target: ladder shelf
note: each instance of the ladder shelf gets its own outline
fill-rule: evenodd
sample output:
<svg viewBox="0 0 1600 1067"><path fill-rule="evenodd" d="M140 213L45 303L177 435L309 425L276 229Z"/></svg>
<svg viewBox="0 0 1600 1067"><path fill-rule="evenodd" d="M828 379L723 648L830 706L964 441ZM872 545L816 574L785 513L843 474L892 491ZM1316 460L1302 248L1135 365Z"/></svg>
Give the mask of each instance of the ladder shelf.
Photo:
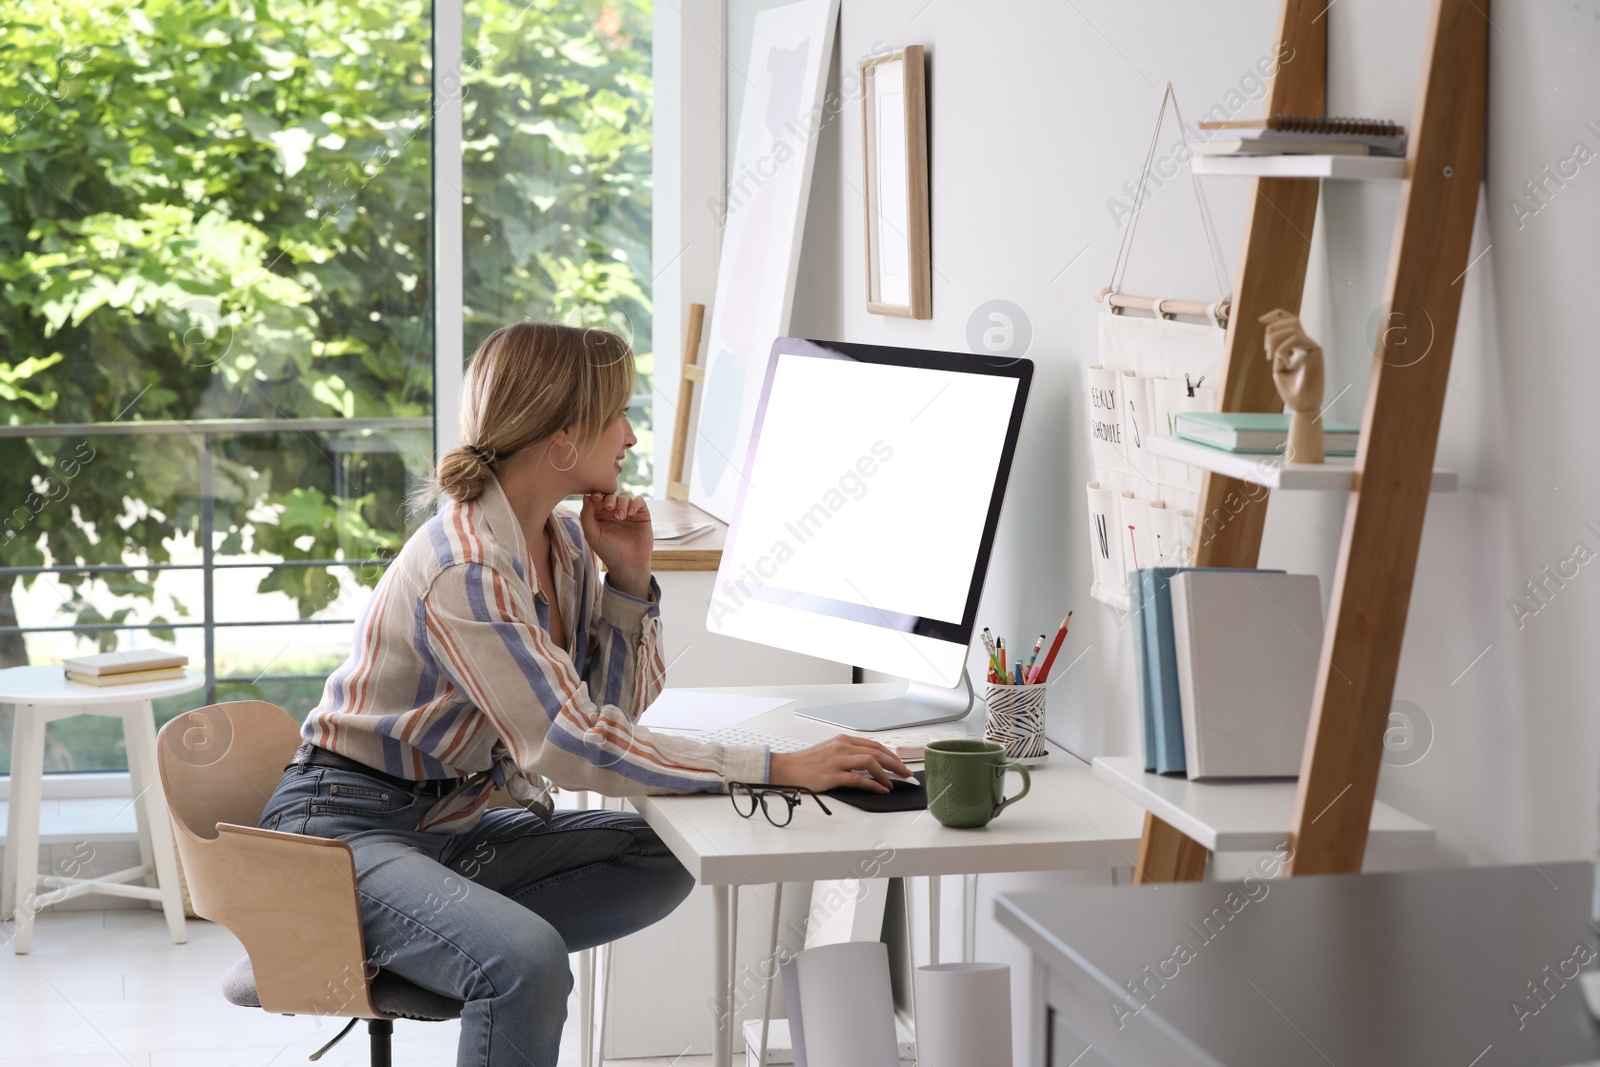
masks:
<svg viewBox="0 0 1600 1067"><path fill-rule="evenodd" d="M1274 308L1300 309L1321 179L1382 163L1402 181L1385 304L1406 324L1428 322L1432 345L1422 361L1405 356L1405 331L1385 330L1376 342L1361 430L1363 452L1343 486L1348 502L1302 764L1288 830L1292 875L1359 871L1374 819L1376 785L1430 486L1440 487L1433 465L1463 287L1454 284L1467 267L1483 164L1488 46L1487 0L1434 0L1406 159L1373 161L1370 157L1309 157L1246 161L1255 177L1228 331L1219 409L1228 412L1282 411L1263 350L1264 330L1257 317ZM1325 115L1328 8L1324 0L1281 0L1277 44L1297 57L1276 72L1265 101L1264 114ZM1246 488L1238 473L1213 464L1203 480L1196 514L1211 514L1231 497L1248 501L1223 528L1195 547L1191 563L1203 567L1256 567L1270 494ZM1161 816L1162 812L1208 837L1178 812L1150 802L1135 873L1140 883L1202 878L1208 853L1206 845ZM1292 167L1327 169L1327 173L1284 175ZM1292 468L1276 475L1279 488L1299 473ZM1245 795L1267 795L1260 785L1240 785ZM1221 164L1214 156L1197 169Z"/></svg>

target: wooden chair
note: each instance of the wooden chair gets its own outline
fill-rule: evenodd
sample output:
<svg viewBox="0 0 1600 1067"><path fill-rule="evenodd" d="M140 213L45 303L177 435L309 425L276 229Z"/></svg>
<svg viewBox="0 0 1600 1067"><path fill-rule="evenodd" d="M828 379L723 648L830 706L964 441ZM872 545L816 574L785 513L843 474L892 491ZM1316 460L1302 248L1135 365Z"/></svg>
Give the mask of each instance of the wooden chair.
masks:
<svg viewBox="0 0 1600 1067"><path fill-rule="evenodd" d="M262 700L210 705L181 715L164 725L157 740L159 774L176 831L176 840L195 913L224 926L243 943L248 955L224 976L224 996L232 1003L276 1013L350 1018L349 1023L313 1059L344 1037L359 1020L368 1020L372 1067L390 1067L393 1018L439 1021L458 1018L462 1004L366 965L352 855L346 842L257 828L260 816L300 741L297 725L281 708Z"/></svg>

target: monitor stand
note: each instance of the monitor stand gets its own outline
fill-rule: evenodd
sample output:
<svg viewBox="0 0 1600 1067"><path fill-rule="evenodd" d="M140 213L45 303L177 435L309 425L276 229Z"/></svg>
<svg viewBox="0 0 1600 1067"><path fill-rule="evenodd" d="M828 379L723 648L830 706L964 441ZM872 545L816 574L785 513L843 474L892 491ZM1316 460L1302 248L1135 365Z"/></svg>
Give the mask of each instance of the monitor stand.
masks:
<svg viewBox="0 0 1600 1067"><path fill-rule="evenodd" d="M910 680L904 694L885 700L797 708L793 714L856 731L874 731L895 730L957 720L967 717L976 703L969 672L964 667L960 684L952 689Z"/></svg>

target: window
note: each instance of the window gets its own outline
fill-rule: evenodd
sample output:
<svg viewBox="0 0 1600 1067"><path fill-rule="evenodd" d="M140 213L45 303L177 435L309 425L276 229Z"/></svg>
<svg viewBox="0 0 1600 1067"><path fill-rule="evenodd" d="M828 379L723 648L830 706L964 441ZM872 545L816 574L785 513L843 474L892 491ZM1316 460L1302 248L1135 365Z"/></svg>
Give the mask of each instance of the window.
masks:
<svg viewBox="0 0 1600 1067"><path fill-rule="evenodd" d="M488 333L507 322L533 317L612 329L633 342L640 373L630 414L640 441L622 475L627 488L648 493L651 480L651 176L652 108L650 0L615 0L528 4L525 0L467 0L462 53L464 350L469 355Z"/></svg>
<svg viewBox="0 0 1600 1067"><path fill-rule="evenodd" d="M647 399L650 367L650 3L522 2L427 0L167 0L129 6L92 0L9 0L1 31L9 72L0 82L0 666L48 662L106 647L176 646L208 674L207 690L157 704L158 722L209 700L261 697L304 717L352 640L354 623L390 557L418 524L403 502L434 456L436 250L462 249L468 351L491 326L526 316L612 324L635 339ZM460 18L471 61L463 64L463 232L441 234L434 210L435 109L433 19ZM50 724L47 770L125 768L120 729L111 719L84 717ZM649 407L641 401L633 411L643 453L627 480L648 487ZM0 714L0 771L9 759L10 713Z"/></svg>

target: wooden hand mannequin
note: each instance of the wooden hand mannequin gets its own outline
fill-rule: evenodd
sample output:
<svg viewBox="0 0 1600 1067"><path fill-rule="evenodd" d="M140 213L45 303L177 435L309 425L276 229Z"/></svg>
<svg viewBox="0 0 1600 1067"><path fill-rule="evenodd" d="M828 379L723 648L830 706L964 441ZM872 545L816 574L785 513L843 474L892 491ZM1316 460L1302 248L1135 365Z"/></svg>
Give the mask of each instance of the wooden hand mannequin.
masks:
<svg viewBox="0 0 1600 1067"><path fill-rule="evenodd" d="M1325 458L1321 409L1324 391L1323 349L1305 334L1297 316L1280 307L1261 316L1258 321L1265 324L1265 356L1272 362L1274 383L1291 415L1284 462L1323 464Z"/></svg>

